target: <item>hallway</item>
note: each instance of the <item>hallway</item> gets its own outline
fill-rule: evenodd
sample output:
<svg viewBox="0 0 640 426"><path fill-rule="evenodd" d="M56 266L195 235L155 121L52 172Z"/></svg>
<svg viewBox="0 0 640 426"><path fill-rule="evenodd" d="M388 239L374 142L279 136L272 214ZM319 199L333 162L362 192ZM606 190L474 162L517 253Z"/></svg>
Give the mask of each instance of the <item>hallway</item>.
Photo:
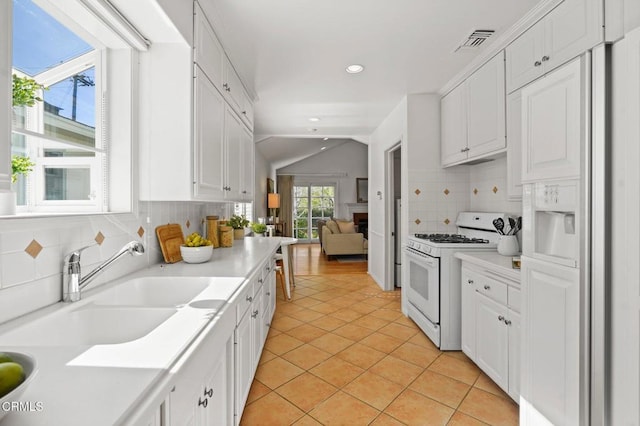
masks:
<svg viewBox="0 0 640 426"><path fill-rule="evenodd" d="M318 244L293 246L296 283L291 302L284 302L279 285L276 313L248 399L241 424L254 425L518 425L518 406L460 352L441 352L418 330L417 326L400 312L400 291L382 292L366 272L366 262L342 263L319 256Z"/></svg>

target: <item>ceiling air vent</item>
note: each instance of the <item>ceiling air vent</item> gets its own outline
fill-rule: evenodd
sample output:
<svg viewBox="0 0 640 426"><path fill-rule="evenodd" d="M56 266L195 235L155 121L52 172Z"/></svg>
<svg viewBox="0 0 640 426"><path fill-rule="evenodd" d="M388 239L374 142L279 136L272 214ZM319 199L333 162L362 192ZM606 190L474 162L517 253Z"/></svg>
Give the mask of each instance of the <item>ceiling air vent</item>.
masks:
<svg viewBox="0 0 640 426"><path fill-rule="evenodd" d="M481 45L496 31L492 30L474 30L461 44L455 51L456 52L463 50L470 50L478 48Z"/></svg>

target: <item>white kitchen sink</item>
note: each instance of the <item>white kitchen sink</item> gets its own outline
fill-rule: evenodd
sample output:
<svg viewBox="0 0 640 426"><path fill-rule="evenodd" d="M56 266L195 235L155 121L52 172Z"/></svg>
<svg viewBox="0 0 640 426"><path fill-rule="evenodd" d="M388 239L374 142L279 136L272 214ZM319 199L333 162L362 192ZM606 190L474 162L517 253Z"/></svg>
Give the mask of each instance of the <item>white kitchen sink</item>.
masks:
<svg viewBox="0 0 640 426"><path fill-rule="evenodd" d="M111 344L128 342L145 336L178 311L174 308L113 307L97 306L88 304L74 310L58 312L20 326L0 336L0 344L4 345L27 346L65 346Z"/></svg>
<svg viewBox="0 0 640 426"><path fill-rule="evenodd" d="M92 297L92 302L97 305L139 306L148 307L178 307L187 303L209 286L212 278L204 277L140 277L123 282Z"/></svg>

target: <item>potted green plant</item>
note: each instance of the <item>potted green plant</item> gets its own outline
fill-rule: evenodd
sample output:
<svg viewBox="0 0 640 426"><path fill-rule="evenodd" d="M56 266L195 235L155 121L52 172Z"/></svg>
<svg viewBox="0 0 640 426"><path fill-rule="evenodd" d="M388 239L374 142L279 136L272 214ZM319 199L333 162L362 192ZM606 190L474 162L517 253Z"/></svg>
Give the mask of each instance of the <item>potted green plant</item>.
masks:
<svg viewBox="0 0 640 426"><path fill-rule="evenodd" d="M34 106L36 102L40 102L44 100L37 95L39 90L48 90L45 87L28 77L20 77L13 73L12 96L12 106Z"/></svg>
<svg viewBox="0 0 640 426"><path fill-rule="evenodd" d="M251 225L252 231L253 231L255 235L259 235L264 236L265 233L267 229L267 227L265 224L259 223L254 223Z"/></svg>
<svg viewBox="0 0 640 426"><path fill-rule="evenodd" d="M227 221L227 225L232 227L234 230L234 239L242 239L244 236L244 230L250 223L244 215L234 215Z"/></svg>

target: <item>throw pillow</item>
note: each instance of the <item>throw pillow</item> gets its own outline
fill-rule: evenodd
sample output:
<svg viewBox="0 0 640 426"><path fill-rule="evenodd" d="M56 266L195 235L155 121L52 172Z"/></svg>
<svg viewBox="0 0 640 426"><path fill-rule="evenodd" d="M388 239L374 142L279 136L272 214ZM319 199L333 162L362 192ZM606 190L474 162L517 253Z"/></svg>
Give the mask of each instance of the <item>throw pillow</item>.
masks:
<svg viewBox="0 0 640 426"><path fill-rule="evenodd" d="M355 225L353 221L337 221L337 224L339 228L341 233L354 233L356 232L355 228Z"/></svg>
<svg viewBox="0 0 640 426"><path fill-rule="evenodd" d="M337 223L334 221L327 221L326 225L329 230L334 234L336 234L340 233L340 230Z"/></svg>

